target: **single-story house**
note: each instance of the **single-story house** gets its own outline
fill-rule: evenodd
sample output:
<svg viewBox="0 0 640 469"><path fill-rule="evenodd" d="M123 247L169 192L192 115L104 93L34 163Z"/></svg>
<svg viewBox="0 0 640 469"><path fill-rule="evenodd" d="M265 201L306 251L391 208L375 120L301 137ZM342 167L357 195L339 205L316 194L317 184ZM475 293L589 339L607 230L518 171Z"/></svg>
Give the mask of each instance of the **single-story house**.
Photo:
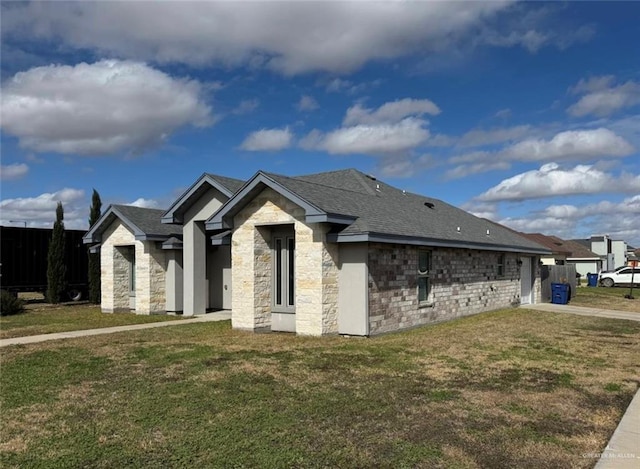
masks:
<svg viewBox="0 0 640 469"><path fill-rule="evenodd" d="M571 250L571 254L567 258L567 263L576 265L576 272L581 275L582 278L586 278L586 275L590 273L592 274L599 273L603 268L603 262L602 257L592 251L582 243L575 240L566 240L564 245Z"/></svg>
<svg viewBox="0 0 640 469"><path fill-rule="evenodd" d="M567 262L567 258L571 257L572 251L567 245L565 241L555 236L549 235L545 235L541 233L520 233L525 237L547 248L551 251L550 254L542 255L540 259L543 265L563 265Z"/></svg>
<svg viewBox="0 0 640 469"><path fill-rule="evenodd" d="M101 243L104 312L127 307L123 301L113 301L126 289L116 281L127 282L125 262L115 263L124 247L134 244L138 257L153 251L159 269L137 268L150 262L136 257L136 312L148 314L162 311L160 300L150 309L138 294L165 293L167 311L182 309L184 315L202 314L209 308L231 309L234 329L288 331L308 335L341 334L367 336L519 304L540 302L540 256L549 254L550 250L507 229L438 200L398 189L353 169L292 177L260 172L245 182L205 173L163 214L154 213L159 224L167 227L160 237L145 233L133 220L125 221L122 206L111 207L85 236L85 243ZM124 228L130 235L113 239L114 233L123 234ZM142 275L146 275L144 288L138 288ZM159 230L156 225L147 227L149 231Z"/></svg>

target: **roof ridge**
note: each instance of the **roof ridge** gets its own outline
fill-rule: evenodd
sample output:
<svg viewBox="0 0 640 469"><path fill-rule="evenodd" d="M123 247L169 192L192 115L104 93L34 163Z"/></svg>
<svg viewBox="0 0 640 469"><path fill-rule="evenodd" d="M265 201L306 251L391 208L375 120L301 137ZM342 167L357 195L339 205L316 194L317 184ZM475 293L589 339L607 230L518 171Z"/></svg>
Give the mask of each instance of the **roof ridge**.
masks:
<svg viewBox="0 0 640 469"><path fill-rule="evenodd" d="M311 181L303 178L310 176L313 176L321 174L341 172L345 172L349 170L343 170L341 171L332 171L321 173L315 173L306 175L298 176L287 176L274 173L264 173L268 176L274 176L281 177L293 180L297 182L301 182L307 184L311 184L317 186L353 193L364 194L360 191L320 183L315 181ZM366 191L368 195L375 195L375 192L369 188L370 191ZM364 184L366 184L362 181L358 181Z"/></svg>
<svg viewBox="0 0 640 469"><path fill-rule="evenodd" d="M167 210L165 209L160 208L142 207L138 206L129 204L109 204L113 207L122 207L138 209L142 210L157 211L163 212Z"/></svg>

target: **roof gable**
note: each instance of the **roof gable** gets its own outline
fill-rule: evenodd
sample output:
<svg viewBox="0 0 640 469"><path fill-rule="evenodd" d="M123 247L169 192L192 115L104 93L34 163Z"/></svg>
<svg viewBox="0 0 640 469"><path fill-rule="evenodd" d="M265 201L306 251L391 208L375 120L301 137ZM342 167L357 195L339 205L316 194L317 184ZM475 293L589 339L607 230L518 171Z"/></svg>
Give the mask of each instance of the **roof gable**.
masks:
<svg viewBox="0 0 640 469"><path fill-rule="evenodd" d="M238 190L244 185L244 181L208 173L203 173L171 206L161 217L162 223L174 224L182 224L184 213L205 193L211 188L217 189L227 200Z"/></svg>
<svg viewBox="0 0 640 469"><path fill-rule="evenodd" d="M231 198L214 214L206 221L206 230L227 230L233 228L233 217L262 191L266 188L270 188L305 210L305 220L309 223L323 222L346 223L353 222L355 218L345 214L328 212L320 208L306 198L297 191L291 189L290 184L283 184L282 179L292 179L259 171Z"/></svg>
<svg viewBox="0 0 640 469"><path fill-rule="evenodd" d="M110 205L93 226L92 226L82 239L85 244L92 244L102 242L102 233L117 219L121 221L125 226L133 232L136 240L148 241L151 240L163 241L173 236L182 236L181 228L162 224L161 217L164 212L162 209L154 209L123 205Z"/></svg>

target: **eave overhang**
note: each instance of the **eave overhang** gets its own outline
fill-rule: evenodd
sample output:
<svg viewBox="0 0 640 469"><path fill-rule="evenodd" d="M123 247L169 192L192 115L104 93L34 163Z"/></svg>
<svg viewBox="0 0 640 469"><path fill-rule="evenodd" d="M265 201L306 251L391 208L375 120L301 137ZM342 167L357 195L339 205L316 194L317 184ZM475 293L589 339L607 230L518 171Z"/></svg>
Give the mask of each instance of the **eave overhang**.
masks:
<svg viewBox="0 0 640 469"><path fill-rule="evenodd" d="M368 232L369 233L356 233L350 234L333 233L327 234L327 241L338 243L349 243L370 242L389 243L421 246L458 248L465 249L473 249L506 252L514 252L528 254L542 255L551 253L551 251L543 249L539 249L523 246L507 246L500 244L490 242L462 241L446 240L434 238L410 236Z"/></svg>

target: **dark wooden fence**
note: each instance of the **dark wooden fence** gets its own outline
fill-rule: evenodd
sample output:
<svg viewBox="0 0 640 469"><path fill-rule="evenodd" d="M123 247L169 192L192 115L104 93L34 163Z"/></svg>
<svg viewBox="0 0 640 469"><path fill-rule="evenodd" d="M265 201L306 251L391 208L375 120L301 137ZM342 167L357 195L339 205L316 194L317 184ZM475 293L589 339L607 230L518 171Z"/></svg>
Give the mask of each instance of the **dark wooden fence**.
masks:
<svg viewBox="0 0 640 469"><path fill-rule="evenodd" d="M575 293L577 285L576 272L576 267L572 264L568 264L564 265L543 265L541 268L541 296L542 302L551 302L551 283L569 283L571 295Z"/></svg>

